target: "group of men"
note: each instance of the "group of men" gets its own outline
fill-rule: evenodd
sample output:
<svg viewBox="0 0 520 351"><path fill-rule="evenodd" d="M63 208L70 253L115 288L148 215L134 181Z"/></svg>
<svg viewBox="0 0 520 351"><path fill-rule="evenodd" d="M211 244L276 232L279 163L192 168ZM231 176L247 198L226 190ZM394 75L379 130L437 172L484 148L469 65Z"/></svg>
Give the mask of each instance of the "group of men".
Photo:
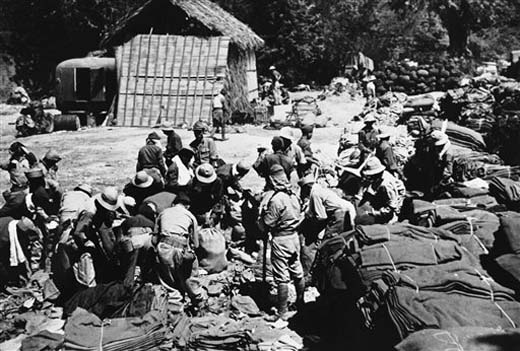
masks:
<svg viewBox="0 0 520 351"><path fill-rule="evenodd" d="M30 271L40 268L52 270L54 280L64 300L77 291L116 280L133 285L136 276L152 280L185 293L196 306L202 299L197 287L199 234L203 228L231 228L231 240L244 240L248 235L238 216L229 215L230 202L239 203L249 194L239 182L250 170L251 166L242 161L228 165L219 157L215 141L207 134L209 127L200 120L193 125L194 139L187 147L168 121L161 126L167 142L163 149L158 132L151 132L138 152L135 176L121 191L111 185L95 195L90 184L81 184L69 191L63 192L58 181L58 165L62 158L52 149L40 160L20 142L11 144L9 162L1 167L9 172L12 187L4 192L5 204L0 210L0 259L0 288L13 284L23 284ZM265 180L264 192L258 197L256 227L265 239L270 235L273 276L278 288L277 316L284 318L288 315L288 286L293 281L297 294L297 306L302 304L305 286L304 271L300 255L305 241L317 242L351 229L355 224L390 223L397 221L405 194L401 174L387 136L374 127L375 118L368 116L358 136L358 144L348 143L340 147L340 152L358 153L355 165L361 169L359 188L353 194L341 186L333 187L319 181L321 169L312 149L313 127L283 128L278 135L272 138L270 151L263 147L258 148L258 157L252 168ZM450 152L443 135L434 134L435 144L444 147L438 152L441 160Z"/></svg>

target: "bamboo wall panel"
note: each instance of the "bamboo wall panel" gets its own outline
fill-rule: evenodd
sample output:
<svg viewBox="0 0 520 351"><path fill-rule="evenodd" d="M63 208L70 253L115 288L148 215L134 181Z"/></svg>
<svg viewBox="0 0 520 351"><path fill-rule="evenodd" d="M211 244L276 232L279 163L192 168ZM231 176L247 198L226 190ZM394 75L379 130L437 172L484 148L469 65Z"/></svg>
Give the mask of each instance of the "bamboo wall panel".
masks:
<svg viewBox="0 0 520 351"><path fill-rule="evenodd" d="M188 36L141 34L116 49L116 56L119 78L119 90L117 114L118 125L125 126L151 127L166 120L173 121L175 125L191 124L200 119L209 120L211 116L211 107L212 97L223 88L226 75L229 41L228 37L216 37L204 38Z"/></svg>

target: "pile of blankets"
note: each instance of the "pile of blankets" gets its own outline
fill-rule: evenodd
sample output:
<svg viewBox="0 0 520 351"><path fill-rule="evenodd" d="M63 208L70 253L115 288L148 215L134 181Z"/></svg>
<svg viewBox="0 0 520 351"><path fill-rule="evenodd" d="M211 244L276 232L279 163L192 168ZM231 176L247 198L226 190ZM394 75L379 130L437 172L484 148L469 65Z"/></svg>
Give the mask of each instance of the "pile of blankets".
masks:
<svg viewBox="0 0 520 351"><path fill-rule="evenodd" d="M516 299L518 289L495 279L495 273L488 264L489 259L504 251L497 241L504 231L518 254L511 252L494 260L498 266L507 267L520 277L520 246L520 234L517 239L514 233L520 232L520 213L515 217L494 213L468 205L466 198L457 209L457 198L431 203L416 201L410 213L420 217L425 213L429 216L428 227L406 223L360 226L351 231L325 241L319 249L315 275L322 276L318 279L323 295L332 290L344 290L354 295L361 318L360 322L372 337L375 347L398 344L414 333L428 328L445 329L475 326L490 328L515 328L520 325L520 303Z"/></svg>

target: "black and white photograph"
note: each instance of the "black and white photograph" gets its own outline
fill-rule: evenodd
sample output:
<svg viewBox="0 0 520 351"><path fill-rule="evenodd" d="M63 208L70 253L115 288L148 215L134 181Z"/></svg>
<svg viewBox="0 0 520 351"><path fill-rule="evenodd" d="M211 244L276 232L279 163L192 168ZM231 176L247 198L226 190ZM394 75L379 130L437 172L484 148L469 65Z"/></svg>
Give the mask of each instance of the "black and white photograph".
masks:
<svg viewBox="0 0 520 351"><path fill-rule="evenodd" d="M511 0L0 0L0 351L520 351L520 1Z"/></svg>

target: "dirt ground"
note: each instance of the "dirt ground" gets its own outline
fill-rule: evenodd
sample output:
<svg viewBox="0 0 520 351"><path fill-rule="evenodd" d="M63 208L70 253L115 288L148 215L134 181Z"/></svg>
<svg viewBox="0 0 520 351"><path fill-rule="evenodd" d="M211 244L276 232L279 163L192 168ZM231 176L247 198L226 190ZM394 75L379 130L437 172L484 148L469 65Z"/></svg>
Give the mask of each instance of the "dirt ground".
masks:
<svg viewBox="0 0 520 351"><path fill-rule="evenodd" d="M50 148L57 150L63 157L59 172L60 181L64 188L68 189L80 183L86 182L99 189L103 186L112 185L122 188L134 174L137 154L140 147L144 144L146 136L153 130L149 128L132 128L107 127L81 130L76 132L61 132L16 139L22 142L38 156L42 156ZM356 132L361 126L359 122L351 122L352 117L361 112L364 100L351 101L347 95L331 97L318 103L324 114L330 118L328 127L316 129L313 141L313 149L330 159L335 157L339 138L344 128ZM275 130L266 130L259 126L244 126L245 133L228 135L229 141L217 141L219 156L228 163L244 160L254 162L257 156L256 150L258 146L270 147L270 139L279 132ZM17 116L20 107L0 105L0 161L5 162L8 158L7 148L16 138L13 123ZM254 171L248 174L243 181L244 187L256 190L261 188L263 182ZM193 132L186 130L177 130L186 146L193 139ZM0 191L9 188L7 172L0 172Z"/></svg>

